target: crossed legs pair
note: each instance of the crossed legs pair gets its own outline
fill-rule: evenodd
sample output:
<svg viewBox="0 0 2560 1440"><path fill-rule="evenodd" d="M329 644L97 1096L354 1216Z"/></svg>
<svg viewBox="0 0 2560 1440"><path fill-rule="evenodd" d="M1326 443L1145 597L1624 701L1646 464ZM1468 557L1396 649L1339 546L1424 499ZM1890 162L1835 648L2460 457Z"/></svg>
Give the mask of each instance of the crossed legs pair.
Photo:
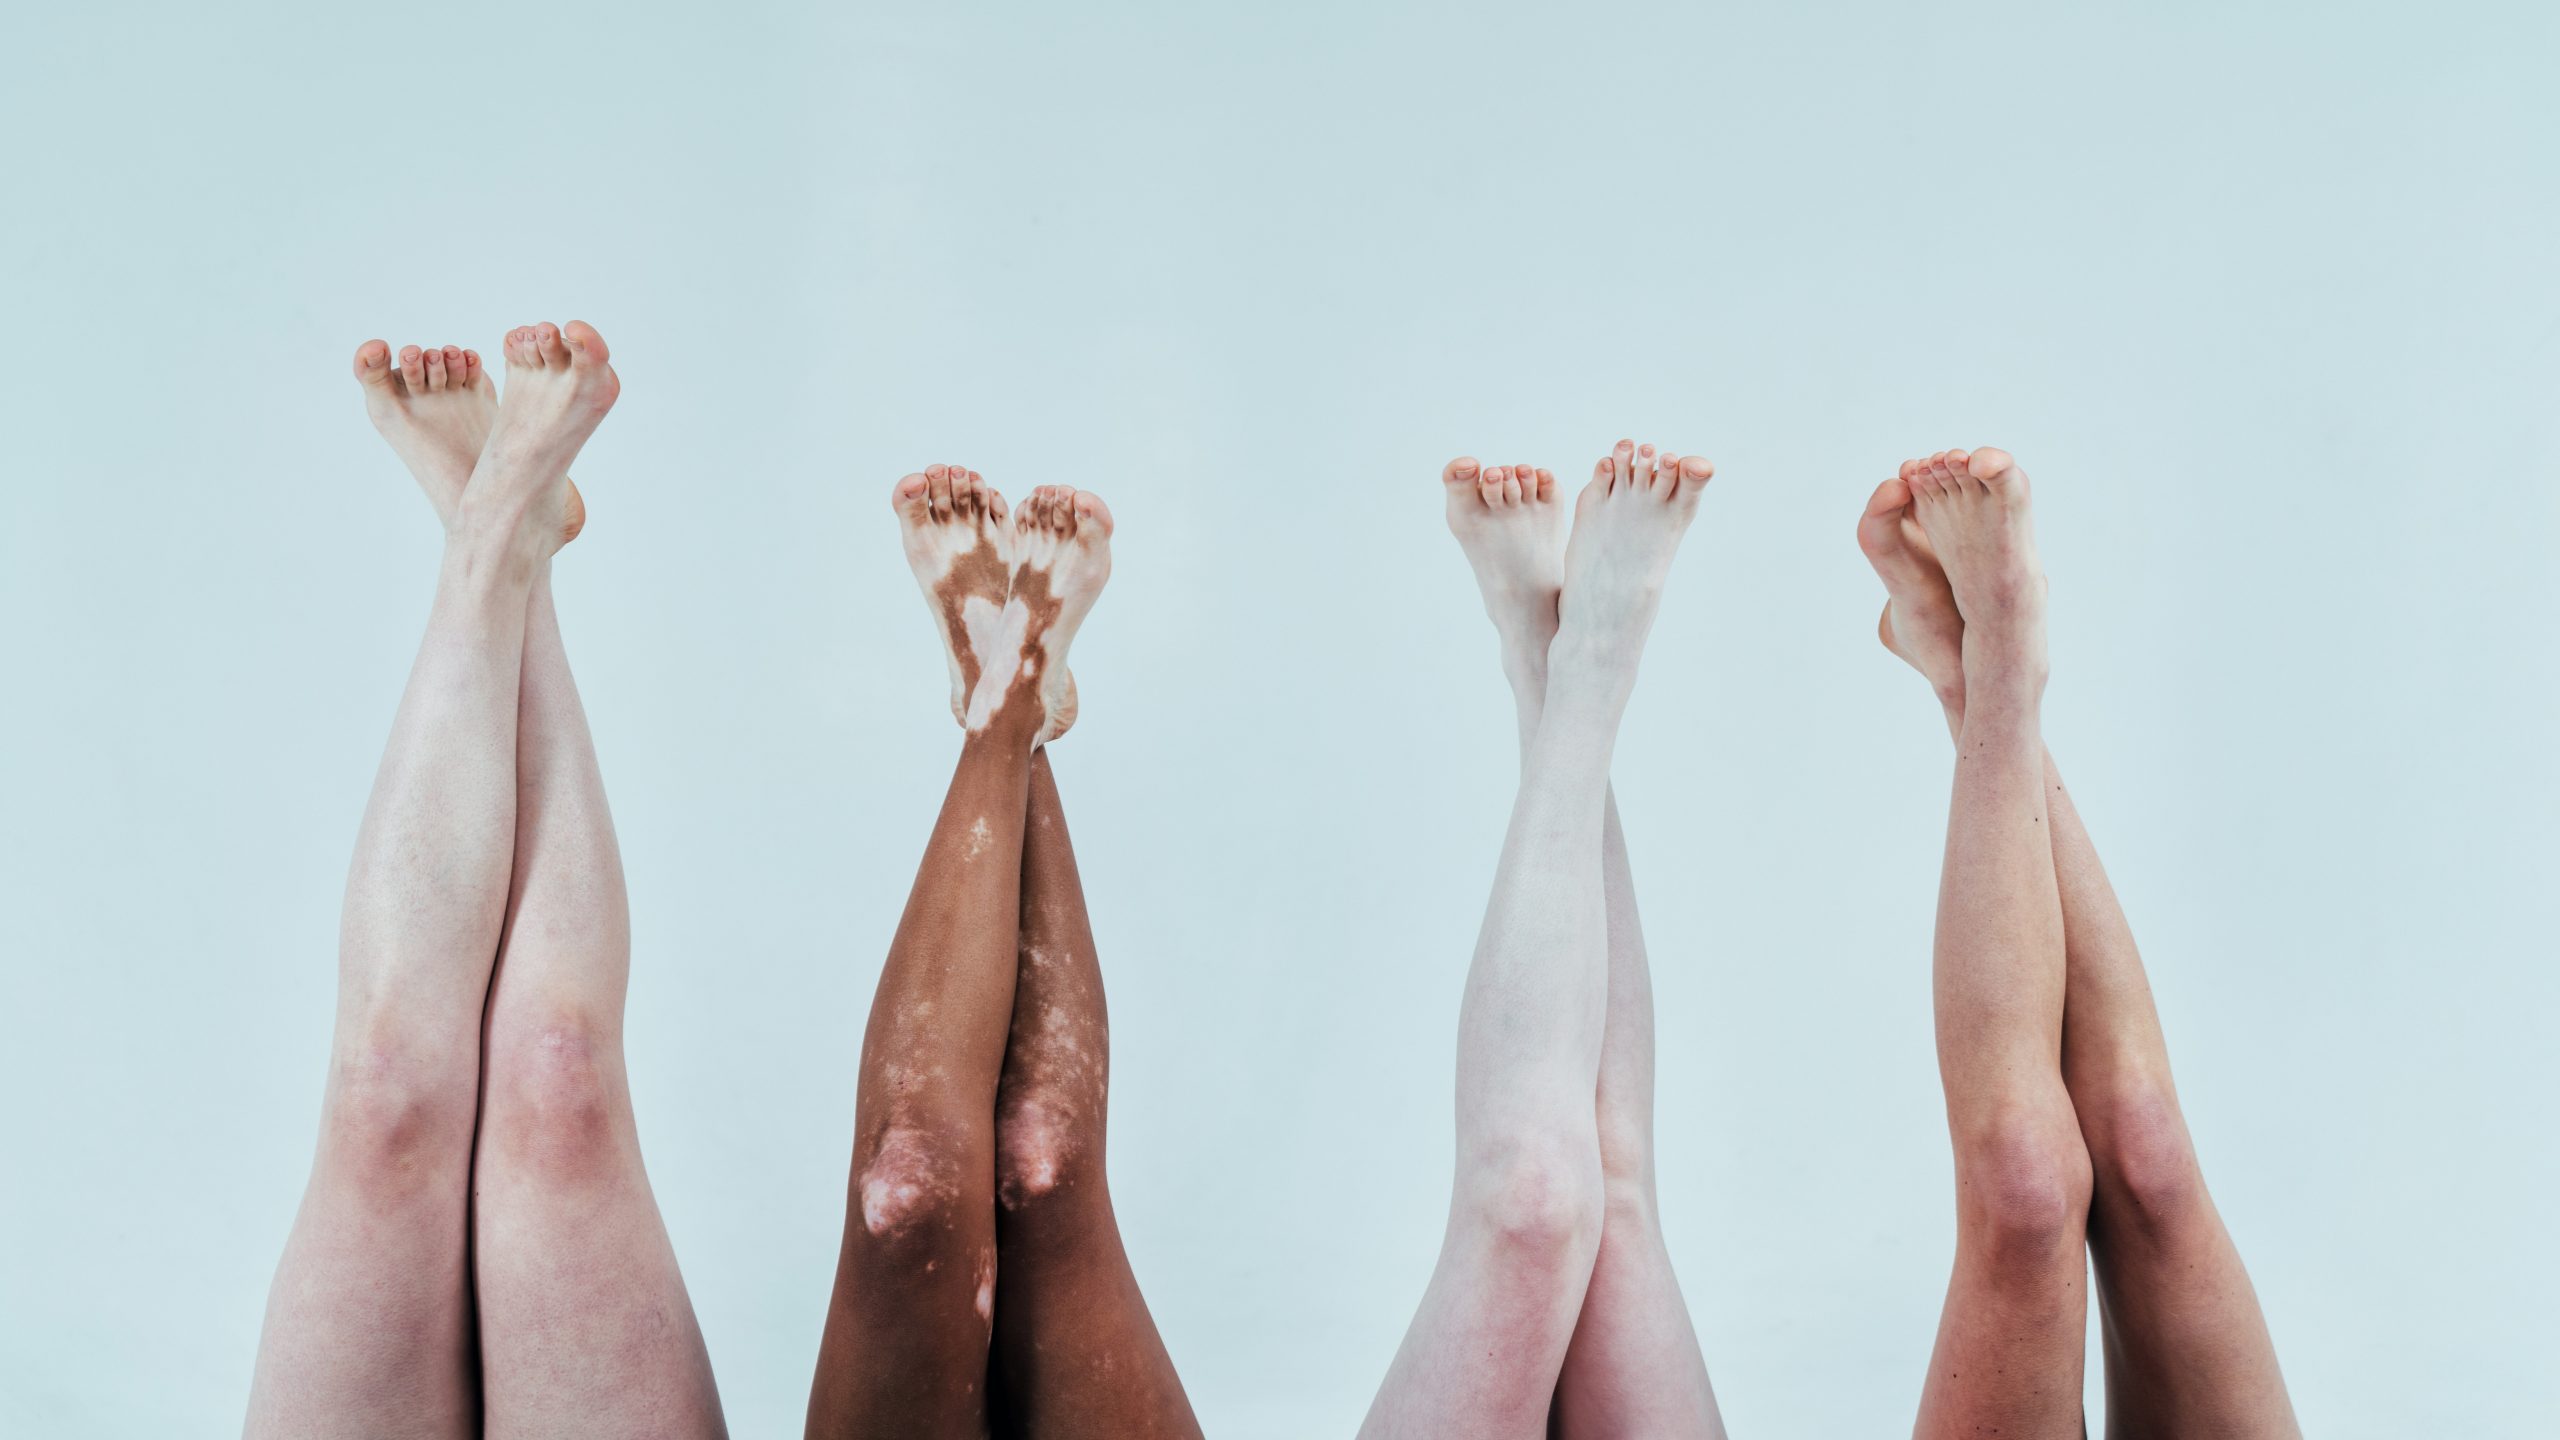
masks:
<svg viewBox="0 0 2560 1440"><path fill-rule="evenodd" d="M2027 480L2003 451L1984 449L1909 462L1872 497L1858 536L1891 595L1880 629L1886 645L1928 677L1942 702L1958 751L1937 929L1933 982L1940 1063L1956 1162L1959 1231L1954 1271L1919 1414L1920 1436L2079 1436L2087 1275L2094 1257L2101 1301L2110 1433L2133 1437L2299 1437L2268 1332L2241 1260L2207 1193L2171 1080L2162 1032L2131 932L2040 732L2046 586L2034 553Z"/></svg>
<svg viewBox="0 0 2560 1440"><path fill-rule="evenodd" d="M1458 1056L1457 1173L1445 1242L1428 1289L1363 1427L1363 1436L1721 1436L1721 1420L1657 1222L1652 1161L1652 1018L1648 972L1627 859L1608 779L1614 739L1670 562L1713 468L1623 441L1599 466L1568 518L1549 471L1455 461L1443 474L1451 524L1476 571L1515 693L1523 745L1520 787L1462 1005Z"/></svg>
<svg viewBox="0 0 2560 1440"><path fill-rule="evenodd" d="M623 877L598 769L550 600L549 558L584 515L566 469L619 390L600 336L578 323L511 333L504 407L473 352L360 349L356 367L371 414L444 518L449 536L431 616L360 831L342 916L338 1012L316 1161L270 1295L246 1427L250 1436L713 1435L724 1433L708 1360L641 1164L620 1049L629 931Z"/></svg>
<svg viewBox="0 0 2560 1440"><path fill-rule="evenodd" d="M863 1045L847 1222L808 1415L810 1436L959 1437L986 1435L1197 1437L1200 1431L1135 1280L1116 1227L1103 1166L1109 1037L1100 974L1063 810L1045 746L1074 716L1066 645L1108 576L1110 517L1094 495L1044 488L1009 517L1002 498L965 468L936 466L901 482L894 496L908 554L942 630L964 733L960 758L879 982Z"/></svg>

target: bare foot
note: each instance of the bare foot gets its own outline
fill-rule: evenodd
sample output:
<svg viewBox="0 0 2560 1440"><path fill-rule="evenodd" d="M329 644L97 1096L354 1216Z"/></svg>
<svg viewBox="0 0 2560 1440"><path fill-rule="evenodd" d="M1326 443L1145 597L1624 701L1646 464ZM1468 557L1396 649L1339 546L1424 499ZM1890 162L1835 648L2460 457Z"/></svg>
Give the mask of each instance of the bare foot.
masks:
<svg viewBox="0 0 2560 1440"><path fill-rule="evenodd" d="M984 731L1002 706L1019 666L1024 630L1019 614L1007 615L1012 572L1012 533L1004 498L967 467L936 464L901 479L893 490L893 507L899 516L902 548L932 610L951 672L953 716L973 735Z"/></svg>
<svg viewBox="0 0 2560 1440"><path fill-rule="evenodd" d="M1025 619L1022 678L1034 686L1043 714L1035 745L1054 739L1074 723L1077 707L1076 689L1065 660L1072 638L1100 595L1111 569L1112 516L1098 495L1062 486L1036 489L1017 512L1010 605L1020 607Z"/></svg>
<svg viewBox="0 0 2560 1440"><path fill-rule="evenodd" d="M2018 683L2039 694L2046 674L2045 585L2033 538L2027 478L2006 452L1988 448L1974 451L1953 450L1905 463L1900 476L1912 493L1911 512L1941 564L1961 621L1962 668L1969 696L1987 679Z"/></svg>
<svg viewBox="0 0 2560 1440"><path fill-rule="evenodd" d="M1557 645L1560 657L1568 647L1599 665L1621 671L1629 684L1655 614L1671 562L1714 469L1703 457L1656 453L1654 447L1623 440L1595 468L1594 476L1578 498L1566 556Z"/></svg>
<svg viewBox="0 0 2560 1440"><path fill-rule="evenodd" d="M1886 648L1921 672L1949 710L1960 710L1963 696L1962 620L1953 591L1927 535L1912 514L1913 495L1909 482L1898 475L1879 485L1858 523L1857 542L1886 586L1889 599L1879 619L1879 635Z"/></svg>
<svg viewBox="0 0 2560 1440"><path fill-rule="evenodd" d="M368 416L425 492L440 521L450 527L473 468L484 446L498 409L498 394L476 351L450 345L438 348L403 347L395 366L388 345L379 339L366 342L355 354L354 373L363 389ZM575 538L585 519L583 500L571 483L562 545Z"/></svg>
<svg viewBox="0 0 2560 1440"><path fill-rule="evenodd" d="M518 537L545 555L556 550L571 530L567 468L618 397L619 383L602 336L584 322L572 321L563 330L545 322L510 332L503 347L508 368L506 386L487 440L457 509L458 522Z"/></svg>
<svg viewBox="0 0 2560 1440"><path fill-rule="evenodd" d="M1502 641L1505 668L1519 684L1523 665L1543 674L1548 647L1556 632L1564 577L1568 514L1551 471L1526 466L1482 467L1472 458L1461 457L1444 468L1443 480L1449 525L1474 571L1487 611Z"/></svg>

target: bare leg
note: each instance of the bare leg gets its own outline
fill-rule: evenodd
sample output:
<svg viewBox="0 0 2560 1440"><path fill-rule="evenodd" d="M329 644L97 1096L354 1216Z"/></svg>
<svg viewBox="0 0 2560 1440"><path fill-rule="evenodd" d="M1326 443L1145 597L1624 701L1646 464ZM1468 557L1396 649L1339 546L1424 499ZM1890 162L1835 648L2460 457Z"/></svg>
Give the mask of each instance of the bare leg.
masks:
<svg viewBox="0 0 2560 1440"><path fill-rule="evenodd" d="M1653 1169L1653 1018L1648 966L1622 829L1612 795L1603 814L1602 871L1607 913L1607 1009L1596 1105L1606 1205L1591 1281L1561 1370L1555 1404L1559 1433L1575 1435L1722 1435L1722 1428L1701 1352L1659 1228ZM1513 688L1524 761L1544 708L1549 647L1557 630L1567 518L1550 473L1525 466L1484 468L1463 458L1443 471L1452 528L1470 560L1501 643L1503 669Z"/></svg>
<svg viewBox="0 0 2560 1440"><path fill-rule="evenodd" d="M864 1043L848 1221L810 1404L811 1436L981 1436L988 1425L987 1375L997 1279L994 1114L1014 1000L1024 825L1032 750L1070 719L1065 647L1108 576L1108 515L1091 496L1031 507L1009 527L1001 498L966 468L937 466L901 481L895 495L907 553L942 630L964 733L961 758L881 978Z"/></svg>
<svg viewBox="0 0 2560 1440"><path fill-rule="evenodd" d="M1200 1429L1129 1264L1114 1217L1105 1171L1109 1038L1102 979L1062 805L1045 747L1033 756L1023 859L1018 968L1011 1030L996 1113L999 1276L994 1333L994 1366L1003 1433L1056 1437L1199 1437Z"/></svg>
<svg viewBox="0 0 2560 1440"><path fill-rule="evenodd" d="M486 1021L484 1102L475 1168L475 1248L488 1434L716 1436L726 1434L707 1354L643 1166L623 1059L622 1026L630 943L627 894L602 779L560 635L547 572L533 593L519 731L519 825L513 900ZM531 337L517 366L548 370L571 361L543 332ZM586 359L603 364L601 341Z"/></svg>
<svg viewBox="0 0 2560 1440"><path fill-rule="evenodd" d="M1923 1436L2077 1436L2080 1432L2089 1162L2060 1069L2065 951L2046 803L2039 712L2045 673L2043 580L2035 559L2025 477L1998 451L1906 465L1914 520L1941 560L1962 618L1961 666L1969 703L1962 724L1939 911L1934 982L1939 1056L1956 1159L1959 1228L1955 1269L1921 1405L1918 1429Z"/></svg>
<svg viewBox="0 0 2560 1440"><path fill-rule="evenodd" d="M2062 1067L2095 1172L2088 1238L2098 1277L2108 1368L2109 1430L2123 1435L2298 1436L2268 1331L2241 1261L2209 1198L2175 1098L2163 1036L2131 932L2049 750L2044 762L2067 964ZM1893 595L1880 629L1886 644L1931 680L1954 732L1961 734L1965 704L1960 615L1926 537L1905 524L1909 491L1899 479L1881 487L1861 525L1861 540Z"/></svg>
<svg viewBox="0 0 2560 1440"><path fill-rule="evenodd" d="M337 1028L313 1174L271 1292L246 1426L249 1435L469 1435L479 1422L466 1246L471 1137L477 1105L480 1023L507 898L515 829L518 689L530 589L566 524L565 468L595 419L536 393L498 419L505 441L471 480L458 505L428 626L360 831L342 918Z"/></svg>
<svg viewBox="0 0 2560 1440"><path fill-rule="evenodd" d="M1607 898L1601 862L1610 753L1669 564L1712 469L1701 459L1661 463L1623 443L1582 493L1567 554L1560 626L1551 649L1548 694L1524 760L1520 789L1462 1007L1459 1039L1457 1176L1447 1234L1434 1277L1361 1432L1367 1436L1533 1436L1543 1433L1601 1240L1606 1190L1595 1110L1608 1010Z"/></svg>
<svg viewBox="0 0 2560 1440"><path fill-rule="evenodd" d="M484 1408L490 1433L718 1433L720 1421L706 1356L641 1164L621 1057L620 1025L628 962L628 910L619 859L598 768L558 628L547 563L531 590L519 703L515 871L504 938L485 1023L486 1085L474 1164L474 1262ZM476 353L447 346L438 365L413 346L393 366L361 367L375 421L448 522L496 415L497 396ZM547 327L527 327L509 339L531 347L520 362L541 369ZM584 521L573 485L569 540Z"/></svg>

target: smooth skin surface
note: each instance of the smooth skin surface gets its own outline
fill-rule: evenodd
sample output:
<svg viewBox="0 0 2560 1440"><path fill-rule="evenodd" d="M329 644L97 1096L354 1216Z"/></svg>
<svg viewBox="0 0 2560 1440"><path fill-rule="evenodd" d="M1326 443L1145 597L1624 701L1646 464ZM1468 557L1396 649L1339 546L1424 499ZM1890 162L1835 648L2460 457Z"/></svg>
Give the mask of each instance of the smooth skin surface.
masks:
<svg viewBox="0 0 2560 1440"><path fill-rule="evenodd" d="M2028 478L2005 451L1981 448L1909 461L1870 498L1857 537L1889 591L1879 638L1930 681L1959 749L1935 951L1939 1051L1959 1183L1957 1260L1916 1426L1920 1436L2080 1436L2081 1403L2086 1261L2094 1257L2101 1302L2111 1436L2294 1437L2300 1434L2252 1285L2208 1194L2178 1106L2158 1018L2131 932L2040 732L2046 585L2034 548Z"/></svg>
<svg viewBox="0 0 2560 1440"><path fill-rule="evenodd" d="M342 925L340 1009L318 1159L270 1298L247 1426L249 1435L716 1435L724 1433L710 1367L641 1166L621 1064L619 1030L628 951L627 909L609 814L549 595L550 556L583 526L584 507L565 471L620 390L601 336L576 322L524 327L507 336L508 397L501 403L476 351L364 344L354 362L370 417L422 487L448 531L447 555L428 631L360 832Z"/></svg>
<svg viewBox="0 0 2560 1440"><path fill-rule="evenodd" d="M1641 942L1609 794L1609 758L1671 560L1713 472L1709 463L1623 442L1596 466L1566 525L1551 473L1455 461L1442 475L1452 527L1475 568L1513 683L1524 742L1520 788L1460 1013L1457 1173L1444 1247L1418 1311L1360 1432L1368 1437L1639 1433L1721 1435L1704 1367L1653 1218L1650 1139L1651 1021Z"/></svg>

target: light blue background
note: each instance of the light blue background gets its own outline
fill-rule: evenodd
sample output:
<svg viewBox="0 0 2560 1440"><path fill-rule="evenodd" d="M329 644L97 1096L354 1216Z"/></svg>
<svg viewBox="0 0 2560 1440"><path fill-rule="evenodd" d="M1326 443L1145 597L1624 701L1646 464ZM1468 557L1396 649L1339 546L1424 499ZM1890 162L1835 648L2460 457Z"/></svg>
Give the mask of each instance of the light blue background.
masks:
<svg viewBox="0 0 2560 1440"><path fill-rule="evenodd" d="M610 338L625 396L578 466L594 520L559 566L560 603L627 849L638 935L628 1037L647 1158L740 1436L796 1434L837 1244L861 1019L953 750L939 663L883 503L897 474L936 459L1102 491L1121 517L1118 576L1077 650L1087 716L1058 753L1115 1011L1113 1174L1129 1249L1210 1433L1226 1438L1344 1435L1361 1413L1432 1263L1448 1182L1453 1014L1513 778L1511 711L1433 477L1459 451L1580 475L1622 433L1712 455L1721 466L1659 626L1617 763L1659 986L1665 1223L1737 1435L1893 1435L1908 1426L1951 1252L1950 1194L1926 978L1948 745L1922 686L1873 643L1878 588L1851 544L1852 517L1901 455L2003 443L2035 474L2056 619L2049 729L2144 941L2207 1173L2256 1276L2308 1431L2329 1437L2541 1435L2554 1405L2555 673L2560 29L2549 6L1399 8L1163 5L1059 19L1039 7L827 19L818 7L53 9L0 30L7 178L0 214L0 936L8 1036L0 1048L0 1429L22 1436L222 1434L238 1424L265 1286L307 1166L328 1034L335 908L352 832L431 588L434 523L362 416L347 356L366 337L480 346L526 320L589 318Z"/></svg>

